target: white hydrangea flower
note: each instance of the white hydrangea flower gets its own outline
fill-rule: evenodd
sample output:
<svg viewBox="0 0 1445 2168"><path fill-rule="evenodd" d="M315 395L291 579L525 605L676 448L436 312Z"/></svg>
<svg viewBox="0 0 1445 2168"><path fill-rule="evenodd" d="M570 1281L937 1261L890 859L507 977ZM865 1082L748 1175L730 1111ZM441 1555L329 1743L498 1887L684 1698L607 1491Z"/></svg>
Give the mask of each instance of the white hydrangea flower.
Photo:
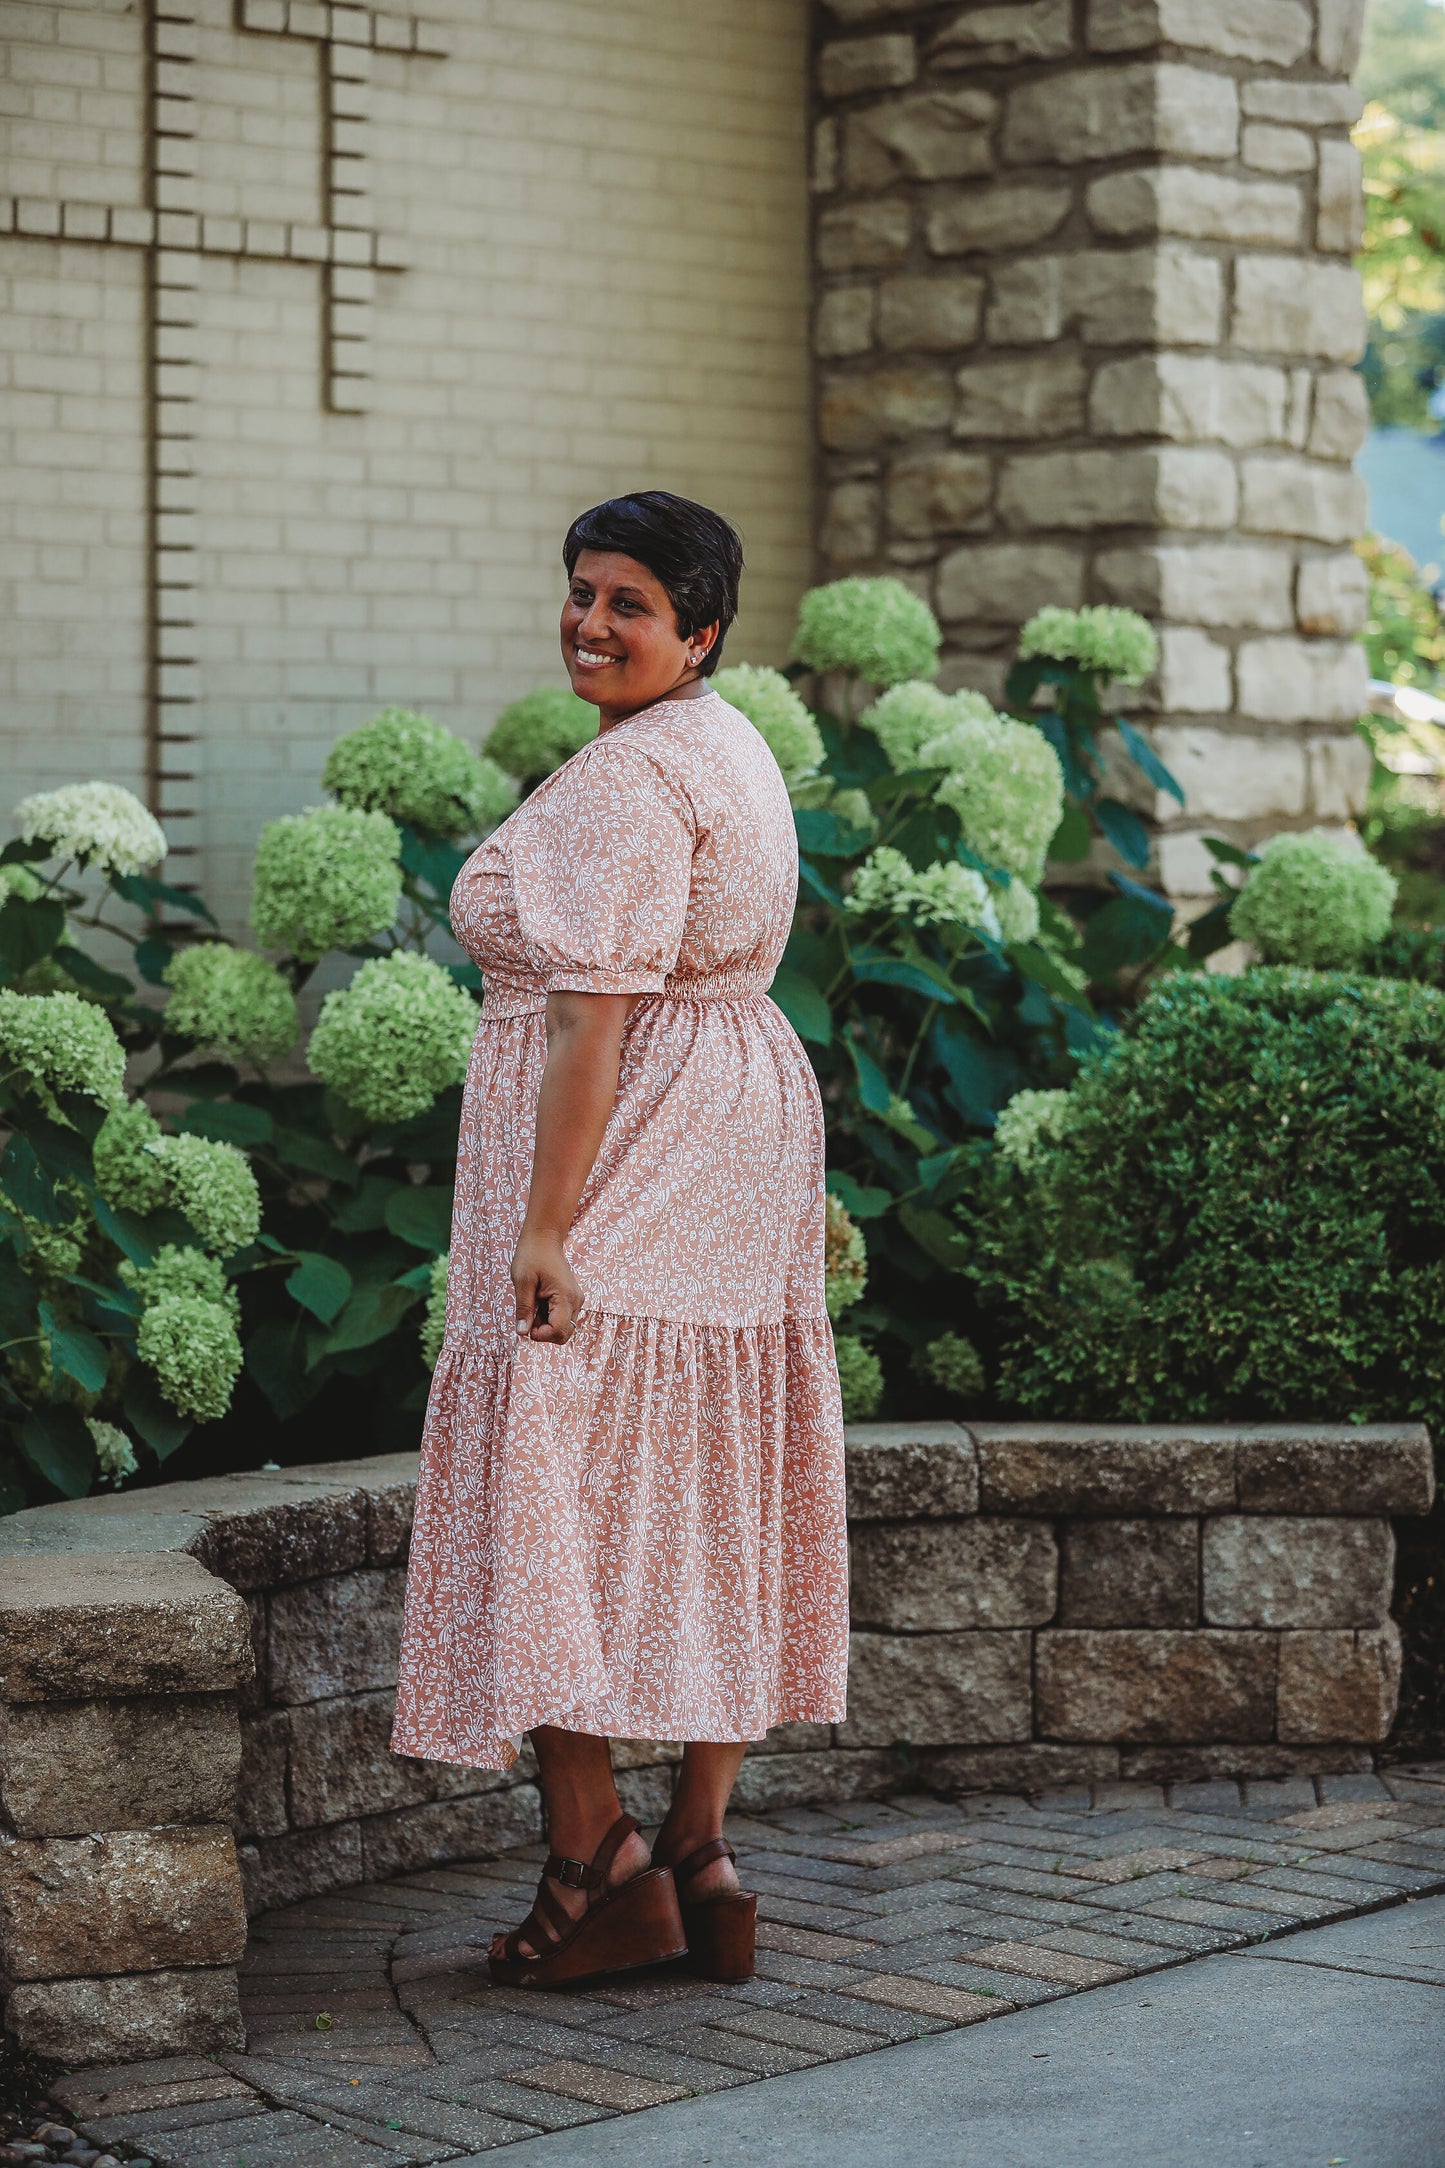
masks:
<svg viewBox="0 0 1445 2168"><path fill-rule="evenodd" d="M49 843L55 856L84 861L106 872L132 876L157 863L167 855L167 840L160 824L132 792L116 784L94 781L30 795L15 808L14 820L23 841Z"/></svg>
<svg viewBox="0 0 1445 2168"><path fill-rule="evenodd" d="M87 1423L95 1448L99 1472L117 1487L125 1478L137 1472L139 1466L130 1438L117 1425L89 1416Z"/></svg>

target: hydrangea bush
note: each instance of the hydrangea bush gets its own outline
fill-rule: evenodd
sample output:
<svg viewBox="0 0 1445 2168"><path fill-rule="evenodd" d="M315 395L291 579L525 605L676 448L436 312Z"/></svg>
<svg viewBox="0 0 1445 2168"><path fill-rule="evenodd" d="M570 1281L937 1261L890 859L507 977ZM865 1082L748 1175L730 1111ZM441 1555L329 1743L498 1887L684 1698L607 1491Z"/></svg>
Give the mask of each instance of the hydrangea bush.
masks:
<svg viewBox="0 0 1445 2168"><path fill-rule="evenodd" d="M1383 938L1389 928L1398 887L1395 877L1360 846L1319 832L1278 834L1265 846L1228 914L1233 935L1251 944L1265 962L1331 969L1352 967Z"/></svg>

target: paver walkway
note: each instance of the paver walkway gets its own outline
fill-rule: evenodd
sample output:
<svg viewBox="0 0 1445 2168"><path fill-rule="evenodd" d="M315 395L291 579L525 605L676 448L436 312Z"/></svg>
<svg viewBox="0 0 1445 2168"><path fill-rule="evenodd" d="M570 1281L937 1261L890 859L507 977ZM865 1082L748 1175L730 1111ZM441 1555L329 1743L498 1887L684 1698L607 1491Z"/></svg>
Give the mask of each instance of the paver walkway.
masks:
<svg viewBox="0 0 1445 2168"><path fill-rule="evenodd" d="M248 2052L79 2073L51 2089L92 2138L173 2168L350 2168L471 2160L514 2141L860 2054L1362 1911L1445 1887L1445 1766L1349 1777L1172 1786L1110 1785L1028 1799L988 1795L946 1804L925 1796L740 1819L730 1827L747 1883L761 1895L758 1979L737 1987L710 1986L670 1972L626 1977L583 1992L548 1997L490 1986L483 1961L489 1935L526 1911L542 1847L344 1891L257 1920L243 1980Z"/></svg>

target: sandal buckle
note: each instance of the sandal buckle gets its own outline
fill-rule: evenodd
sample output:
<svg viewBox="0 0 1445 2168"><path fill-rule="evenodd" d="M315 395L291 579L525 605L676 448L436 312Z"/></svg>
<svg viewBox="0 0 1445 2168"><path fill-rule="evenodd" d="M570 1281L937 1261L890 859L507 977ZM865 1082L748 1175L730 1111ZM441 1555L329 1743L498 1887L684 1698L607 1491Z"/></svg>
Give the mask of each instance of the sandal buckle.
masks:
<svg viewBox="0 0 1445 2168"><path fill-rule="evenodd" d="M560 1882L563 1886L573 1889L587 1888L590 1869L585 1863L576 1860L553 1857L548 1863L547 1872L550 1877Z"/></svg>

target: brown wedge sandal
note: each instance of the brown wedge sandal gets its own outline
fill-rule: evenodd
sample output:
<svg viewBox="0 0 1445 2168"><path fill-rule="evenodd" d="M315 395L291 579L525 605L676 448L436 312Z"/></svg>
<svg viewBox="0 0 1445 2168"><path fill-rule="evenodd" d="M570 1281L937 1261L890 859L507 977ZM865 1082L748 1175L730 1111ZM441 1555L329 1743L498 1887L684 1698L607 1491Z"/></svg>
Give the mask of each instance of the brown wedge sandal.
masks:
<svg viewBox="0 0 1445 2168"><path fill-rule="evenodd" d="M707 1865L724 1856L734 1862L736 1855L725 1839L718 1837L700 1846L670 1867L678 1889L682 1921L687 1941L688 1970L703 1979L719 1982L740 1982L754 1977L757 1896L749 1893L729 1893L689 1901L685 1889Z"/></svg>
<svg viewBox="0 0 1445 2168"><path fill-rule="evenodd" d="M579 1980L661 1963L684 1955L687 1947L672 1872L659 1864L613 1888L606 1887L606 1873L620 1845L640 1827L631 1816L621 1815L606 1834L589 1864L551 1854L546 1861L533 1909L520 1926L506 1937L501 1954L489 1958L490 1975L497 1985L546 1990L575 1985ZM573 1919L546 1885L549 1877L568 1887L588 1892L587 1910ZM527 1955L521 1947L525 1941L536 1955Z"/></svg>

